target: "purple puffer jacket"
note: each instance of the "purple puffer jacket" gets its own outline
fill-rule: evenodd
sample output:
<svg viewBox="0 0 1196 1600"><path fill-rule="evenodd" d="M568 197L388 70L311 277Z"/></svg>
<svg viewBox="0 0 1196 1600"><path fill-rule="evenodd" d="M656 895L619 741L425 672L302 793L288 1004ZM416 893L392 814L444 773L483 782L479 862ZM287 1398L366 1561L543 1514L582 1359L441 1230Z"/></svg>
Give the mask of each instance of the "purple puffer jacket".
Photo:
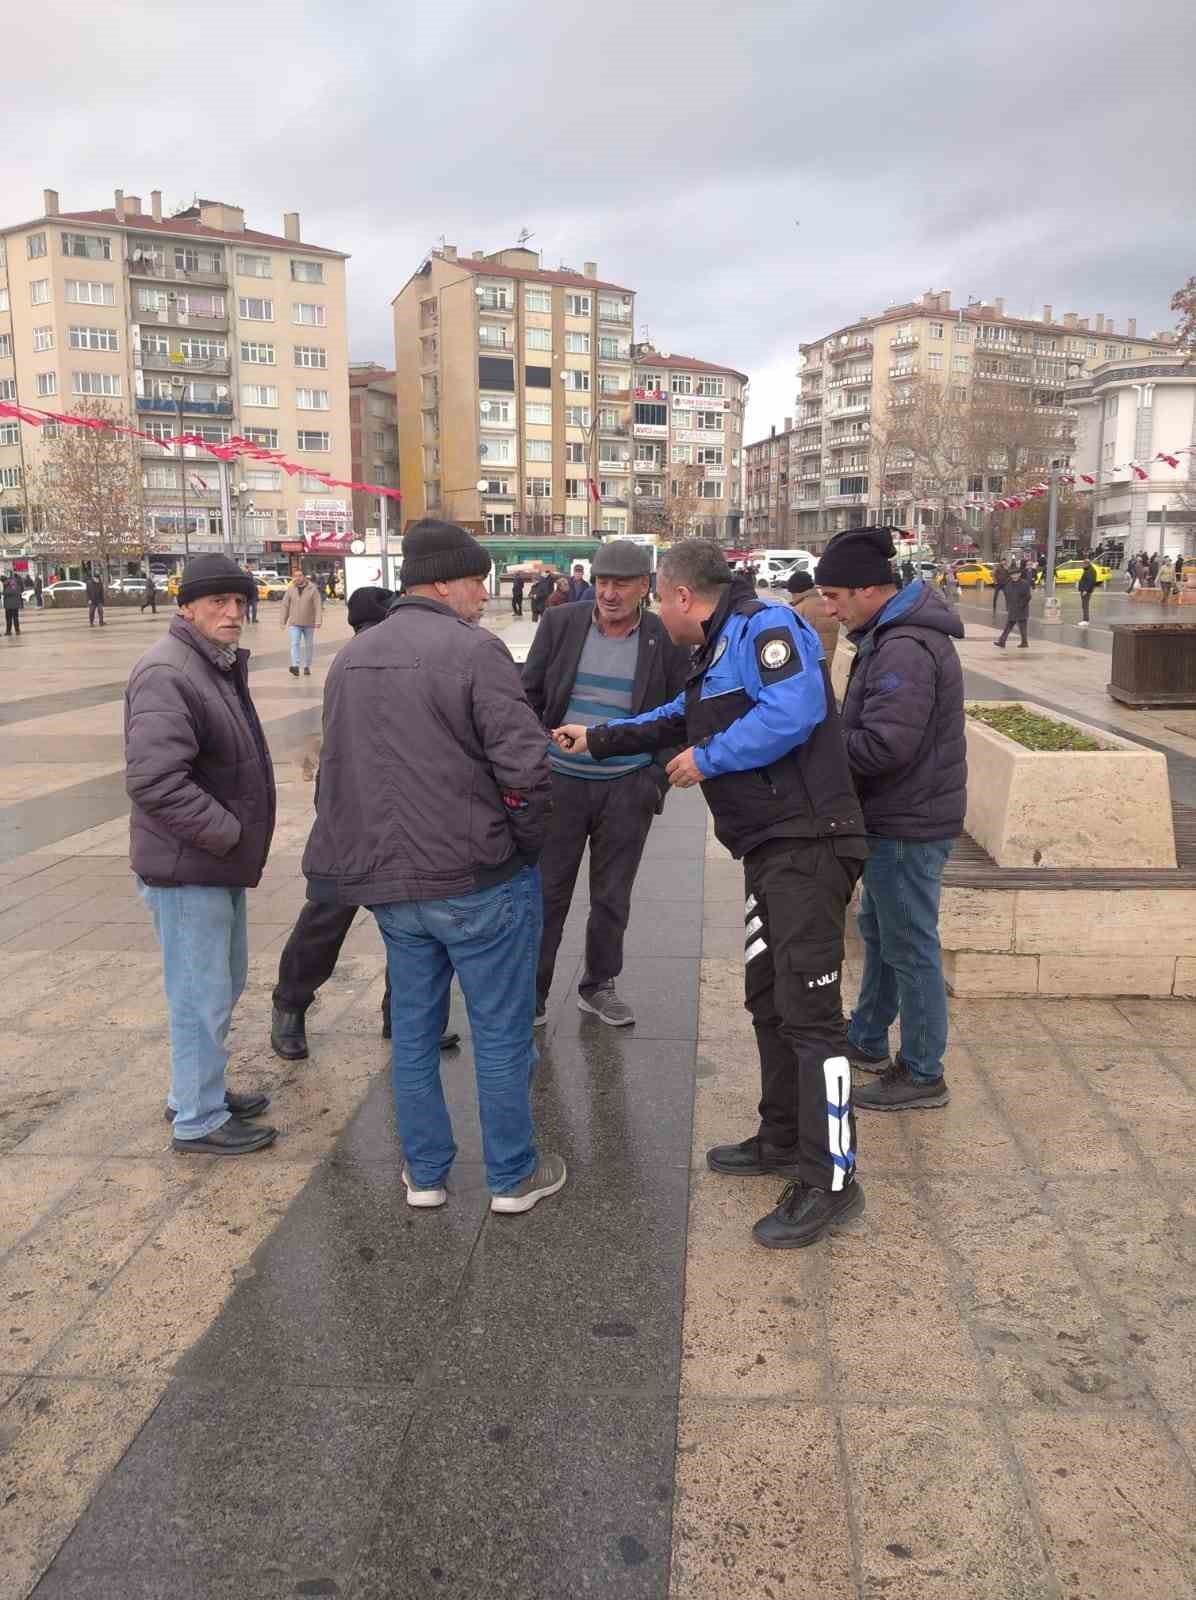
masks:
<svg viewBox="0 0 1196 1600"><path fill-rule="evenodd" d="M247 688L247 650L238 650L233 663L182 616L174 616L167 636L149 649L134 666L125 695L126 790L132 803L130 822L131 868L142 880L156 886L255 887L260 880L274 830L276 802L272 765L262 728Z"/></svg>
<svg viewBox="0 0 1196 1600"><path fill-rule="evenodd" d="M953 640L965 634L960 617L934 590L919 581L898 592L868 624L848 635L856 650L841 713L851 770L869 834L913 841L955 838L962 830L966 808L967 773L962 670Z"/></svg>

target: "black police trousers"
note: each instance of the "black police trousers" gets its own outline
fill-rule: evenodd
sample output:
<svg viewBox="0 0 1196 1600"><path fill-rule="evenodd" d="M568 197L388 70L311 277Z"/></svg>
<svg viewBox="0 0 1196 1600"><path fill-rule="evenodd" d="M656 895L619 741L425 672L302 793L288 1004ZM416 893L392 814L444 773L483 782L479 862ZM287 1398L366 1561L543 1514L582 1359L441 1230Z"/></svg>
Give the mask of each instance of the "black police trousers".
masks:
<svg viewBox="0 0 1196 1600"><path fill-rule="evenodd" d="M863 840L816 840L777 838L756 847L745 856L745 1004L752 1017L761 1063L760 1137L770 1145L795 1151L802 1182L821 1189L839 1190L854 1180L856 1140L841 984L846 910L867 854Z"/></svg>
<svg viewBox="0 0 1196 1600"><path fill-rule="evenodd" d="M273 992L273 1004L281 1009L306 1011L313 1001L316 991L332 976L343 944L359 908L322 902L306 901L281 954L277 984ZM383 1014L388 1016L390 1007L390 978L387 970L386 992L382 1003Z"/></svg>

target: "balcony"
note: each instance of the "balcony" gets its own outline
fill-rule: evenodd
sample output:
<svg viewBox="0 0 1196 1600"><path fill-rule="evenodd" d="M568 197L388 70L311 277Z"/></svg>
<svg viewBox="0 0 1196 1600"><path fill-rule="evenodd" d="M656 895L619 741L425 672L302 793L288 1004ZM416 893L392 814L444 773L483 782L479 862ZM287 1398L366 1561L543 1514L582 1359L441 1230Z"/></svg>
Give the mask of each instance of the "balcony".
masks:
<svg viewBox="0 0 1196 1600"><path fill-rule="evenodd" d="M608 437L614 436L621 437L629 437L630 425L626 421L612 424L599 423L598 430L599 434ZM635 433L640 434L638 425Z"/></svg>
<svg viewBox="0 0 1196 1600"><path fill-rule="evenodd" d="M603 403L626 403L630 401L630 387L615 389L603 389L600 384L596 391L596 398Z"/></svg>
<svg viewBox="0 0 1196 1600"><path fill-rule="evenodd" d="M823 420L821 413L811 417L799 418L797 424L797 428L801 430L813 428L821 428Z"/></svg>
<svg viewBox="0 0 1196 1600"><path fill-rule="evenodd" d="M508 351L514 349L514 342L505 329L491 330L484 328L479 328L478 341L479 348L487 351L491 350Z"/></svg>
<svg viewBox="0 0 1196 1600"><path fill-rule="evenodd" d="M916 347L919 343L918 337L912 334L892 338L890 341L890 349L895 350L911 349Z"/></svg>
<svg viewBox="0 0 1196 1600"><path fill-rule="evenodd" d="M822 504L820 496L813 496L799 499L791 504L791 509L805 510L816 509Z"/></svg>
<svg viewBox="0 0 1196 1600"><path fill-rule="evenodd" d="M835 420L842 418L857 416L865 416L870 412L871 406L870 398L864 397L837 408L834 414Z"/></svg>
<svg viewBox="0 0 1196 1600"><path fill-rule="evenodd" d="M227 272L223 269L216 271L188 271L147 259L138 262L130 260L129 273L131 278L147 279L157 282L173 282L188 285L222 287L228 283Z"/></svg>
<svg viewBox="0 0 1196 1600"><path fill-rule="evenodd" d="M231 399L208 401L189 400L185 396L182 401L182 409L184 413L220 416L231 416L234 411ZM143 396L135 396L135 406L138 411L158 412L177 415L178 408L174 399L155 396Z"/></svg>
<svg viewBox="0 0 1196 1600"><path fill-rule="evenodd" d="M507 304L492 303L485 299L478 299L478 308L480 313L487 316L496 316L514 318L515 314L515 307L513 303Z"/></svg>
<svg viewBox="0 0 1196 1600"><path fill-rule="evenodd" d="M606 506L621 507L626 508L630 502L626 494L617 496L607 495L601 496L601 505Z"/></svg>
<svg viewBox="0 0 1196 1600"><path fill-rule="evenodd" d="M833 363L856 356L865 355L871 355L873 351L872 341L861 341L846 347L830 352L828 359Z"/></svg>
<svg viewBox="0 0 1196 1600"><path fill-rule="evenodd" d="M838 389L849 387L871 384L873 373L870 367L865 371L856 374L845 376L830 380L826 386L828 390Z"/></svg>
<svg viewBox="0 0 1196 1600"><path fill-rule="evenodd" d="M655 459L638 459L634 460L634 470L639 473L654 474L663 474L665 467L663 462Z"/></svg>
<svg viewBox="0 0 1196 1600"><path fill-rule="evenodd" d="M867 504L868 496L867 491L858 493L844 494L829 492L824 495L822 503L828 506L841 506Z"/></svg>
<svg viewBox="0 0 1196 1600"><path fill-rule="evenodd" d="M134 365L148 371L165 371L187 373L199 373L211 376L228 376L231 367L228 356L204 359L180 359L173 353L164 355L149 353L143 350L134 354Z"/></svg>
<svg viewBox="0 0 1196 1600"><path fill-rule="evenodd" d="M606 474L615 473L620 474L627 473L632 470L631 460L624 460L600 459L598 463L599 474Z"/></svg>
<svg viewBox="0 0 1196 1600"><path fill-rule="evenodd" d="M822 475L821 467L817 467L811 470L802 470L798 476L798 481L803 483L812 482L816 483L821 481Z"/></svg>
<svg viewBox="0 0 1196 1600"><path fill-rule="evenodd" d="M845 445L864 445L868 443L870 438L870 427L866 425L856 431L850 431L830 434L825 441L828 448L835 448Z"/></svg>
<svg viewBox="0 0 1196 1600"><path fill-rule="evenodd" d="M202 332L227 332L229 324L227 310L218 315L207 315L178 309L177 304L171 304L167 308L154 310L135 308L134 319L139 325L155 327L163 326Z"/></svg>
<svg viewBox="0 0 1196 1600"><path fill-rule="evenodd" d="M610 310L602 310L600 304L598 312L598 322L619 326L631 325L632 320L632 312L630 308L620 308L618 312Z"/></svg>
<svg viewBox="0 0 1196 1600"><path fill-rule="evenodd" d="M888 376L892 379L911 378L917 376L919 369L916 364L890 366L888 370Z"/></svg>

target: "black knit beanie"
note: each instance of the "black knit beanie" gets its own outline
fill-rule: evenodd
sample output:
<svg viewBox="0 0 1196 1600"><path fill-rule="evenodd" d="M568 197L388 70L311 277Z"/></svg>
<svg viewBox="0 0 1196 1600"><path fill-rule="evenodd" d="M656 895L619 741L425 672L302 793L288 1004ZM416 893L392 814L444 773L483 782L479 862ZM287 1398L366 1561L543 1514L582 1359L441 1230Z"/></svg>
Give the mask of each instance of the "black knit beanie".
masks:
<svg viewBox="0 0 1196 1600"><path fill-rule="evenodd" d="M257 596L257 586L253 577L229 558L220 554L207 554L192 557L184 567L176 600L180 607L203 597L224 594L242 594L249 600Z"/></svg>
<svg viewBox="0 0 1196 1600"><path fill-rule="evenodd" d="M415 586L475 576L483 578L490 570L491 558L482 545L460 526L433 518L424 518L411 525L403 539L402 585L406 591Z"/></svg>
<svg viewBox="0 0 1196 1600"><path fill-rule="evenodd" d="M348 600L347 619L355 632L377 624L384 620L395 597L391 590L376 586L363 586L355 590Z"/></svg>
<svg viewBox="0 0 1196 1600"><path fill-rule="evenodd" d="M786 588L792 594L799 594L810 591L814 586L814 581L811 575L804 570L791 575L786 582Z"/></svg>
<svg viewBox="0 0 1196 1600"><path fill-rule="evenodd" d="M896 553L891 527L885 526L870 526L848 530L833 537L818 561L815 572L815 581L821 587L854 588L890 585L894 583L891 562Z"/></svg>

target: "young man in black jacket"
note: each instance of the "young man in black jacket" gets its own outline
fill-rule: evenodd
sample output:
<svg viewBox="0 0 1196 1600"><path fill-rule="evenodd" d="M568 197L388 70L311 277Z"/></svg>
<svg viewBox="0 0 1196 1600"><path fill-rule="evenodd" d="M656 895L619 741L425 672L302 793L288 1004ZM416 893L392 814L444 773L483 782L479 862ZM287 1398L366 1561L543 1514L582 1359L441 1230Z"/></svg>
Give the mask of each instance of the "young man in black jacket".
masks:
<svg viewBox="0 0 1196 1600"><path fill-rule="evenodd" d="M579 988L578 1008L615 1027L634 1023L632 1008L616 992L634 881L652 821L662 808L669 784L662 764L674 751L599 764L586 754L568 754L554 745L550 751L554 810L541 862L544 897L544 927L537 976L537 1025L543 1025L558 950L583 853L590 850L590 907L586 938L586 965ZM596 592L577 602L547 609L523 670L524 691L548 730L567 722L590 725L609 716L636 716L674 699L683 686L689 663L688 653L673 644L660 620L644 608L650 580L650 550L628 539L607 540L595 554L592 570Z"/></svg>

